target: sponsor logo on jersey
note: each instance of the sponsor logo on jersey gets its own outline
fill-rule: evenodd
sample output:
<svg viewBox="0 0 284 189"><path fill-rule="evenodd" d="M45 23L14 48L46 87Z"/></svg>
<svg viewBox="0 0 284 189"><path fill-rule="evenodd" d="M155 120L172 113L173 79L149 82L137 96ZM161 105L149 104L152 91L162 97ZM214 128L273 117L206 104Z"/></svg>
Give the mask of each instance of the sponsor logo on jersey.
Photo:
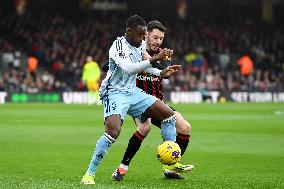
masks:
<svg viewBox="0 0 284 189"><path fill-rule="evenodd" d="M137 78L138 80L149 81L158 81L158 77L146 76L138 75Z"/></svg>
<svg viewBox="0 0 284 189"><path fill-rule="evenodd" d="M124 60L126 57L124 52L123 52L119 52L119 57L123 58Z"/></svg>

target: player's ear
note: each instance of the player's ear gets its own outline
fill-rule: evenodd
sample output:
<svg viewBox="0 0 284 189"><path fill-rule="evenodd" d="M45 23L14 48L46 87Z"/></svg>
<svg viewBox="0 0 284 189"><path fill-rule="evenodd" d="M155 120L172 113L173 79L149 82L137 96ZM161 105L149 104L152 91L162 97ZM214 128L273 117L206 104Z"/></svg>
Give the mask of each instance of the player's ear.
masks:
<svg viewBox="0 0 284 189"><path fill-rule="evenodd" d="M132 29L131 28L127 28L126 31L127 34L130 35L132 34Z"/></svg>

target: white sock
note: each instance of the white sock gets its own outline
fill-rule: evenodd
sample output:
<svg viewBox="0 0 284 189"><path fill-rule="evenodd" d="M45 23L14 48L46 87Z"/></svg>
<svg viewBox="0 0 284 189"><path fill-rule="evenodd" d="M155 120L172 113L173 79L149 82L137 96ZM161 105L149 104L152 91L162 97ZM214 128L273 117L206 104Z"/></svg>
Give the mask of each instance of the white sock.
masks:
<svg viewBox="0 0 284 189"><path fill-rule="evenodd" d="M120 167L127 171L128 169L128 165L123 164L119 164L121 165L118 167Z"/></svg>

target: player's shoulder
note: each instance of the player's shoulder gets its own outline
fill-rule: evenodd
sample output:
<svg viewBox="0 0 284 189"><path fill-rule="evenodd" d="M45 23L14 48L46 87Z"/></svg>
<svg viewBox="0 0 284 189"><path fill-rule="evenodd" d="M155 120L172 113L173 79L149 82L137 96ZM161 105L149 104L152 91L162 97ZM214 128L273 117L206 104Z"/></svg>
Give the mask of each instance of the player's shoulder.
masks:
<svg viewBox="0 0 284 189"><path fill-rule="evenodd" d="M114 41L110 49L112 51L120 52L124 50L125 50L125 40L126 40L123 36L121 37L117 37Z"/></svg>
<svg viewBox="0 0 284 189"><path fill-rule="evenodd" d="M98 63L95 61L93 61L92 64L94 67L98 67Z"/></svg>
<svg viewBox="0 0 284 189"><path fill-rule="evenodd" d="M118 47L123 45L124 44L126 39L124 38L126 37L121 36L123 37L118 37L114 40L113 45L118 46Z"/></svg>
<svg viewBox="0 0 284 189"><path fill-rule="evenodd" d="M142 40L142 42L140 48L145 49L146 49L146 44L145 40Z"/></svg>

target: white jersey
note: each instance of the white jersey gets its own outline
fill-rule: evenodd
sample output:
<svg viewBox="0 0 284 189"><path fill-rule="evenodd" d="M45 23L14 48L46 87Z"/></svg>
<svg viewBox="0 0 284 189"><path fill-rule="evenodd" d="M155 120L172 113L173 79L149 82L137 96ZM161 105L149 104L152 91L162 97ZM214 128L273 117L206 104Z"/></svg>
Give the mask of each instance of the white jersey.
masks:
<svg viewBox="0 0 284 189"><path fill-rule="evenodd" d="M145 41L142 41L142 44L138 47L131 46L126 40L125 37L118 37L113 43L109 51L109 69L106 77L102 82L100 89L100 95L102 99L108 92L118 91L128 93L133 93L136 87L136 79L137 73L151 66L149 60L142 61L142 55L146 50L146 46Z"/></svg>

